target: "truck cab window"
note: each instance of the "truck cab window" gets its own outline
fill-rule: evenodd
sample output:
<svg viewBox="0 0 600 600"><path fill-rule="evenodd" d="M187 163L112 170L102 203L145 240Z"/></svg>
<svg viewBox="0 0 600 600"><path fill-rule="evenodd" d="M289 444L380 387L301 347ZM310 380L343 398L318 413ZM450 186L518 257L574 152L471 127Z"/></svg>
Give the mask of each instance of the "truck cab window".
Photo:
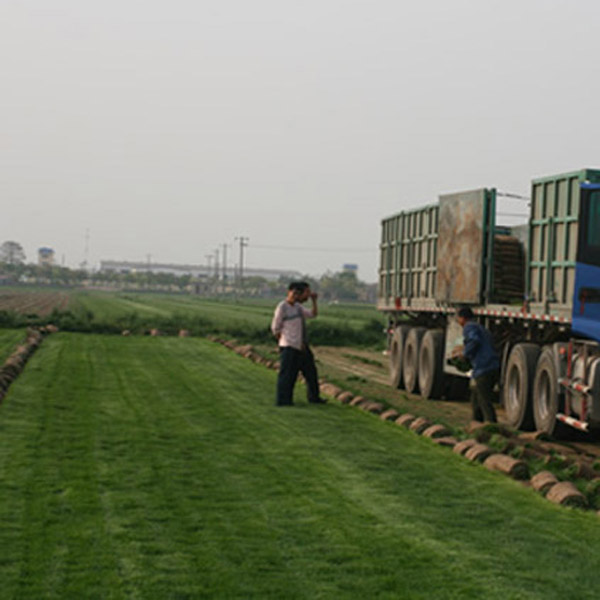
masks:
<svg viewBox="0 0 600 600"><path fill-rule="evenodd" d="M587 246L594 246L600 249L600 189L591 193L590 197L587 230Z"/></svg>
<svg viewBox="0 0 600 600"><path fill-rule="evenodd" d="M583 263L600 266L600 189L594 189L582 191L581 232L578 260Z"/></svg>

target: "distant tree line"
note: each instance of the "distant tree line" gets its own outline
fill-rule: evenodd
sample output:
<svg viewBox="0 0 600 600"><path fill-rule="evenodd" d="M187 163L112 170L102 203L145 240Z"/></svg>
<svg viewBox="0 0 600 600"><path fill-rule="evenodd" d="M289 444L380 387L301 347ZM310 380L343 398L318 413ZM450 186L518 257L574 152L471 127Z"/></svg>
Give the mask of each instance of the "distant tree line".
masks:
<svg viewBox="0 0 600 600"><path fill-rule="evenodd" d="M18 285L23 284L68 287L104 287L121 290L156 291L196 293L207 296L234 296L238 294L256 297L273 298L285 295L289 281L283 278L275 281L255 276L244 278L243 282L225 283L216 279L198 279L189 274L183 275L146 271L127 272L101 271L91 271L52 265L38 265L25 262L26 256L21 245L14 241L6 241L0 247L0 283ZM319 292L321 299L327 302L364 302L371 303L375 301L375 285L360 281L355 272L345 272L333 273L329 272L317 279L309 276L304 277L315 291Z"/></svg>
<svg viewBox="0 0 600 600"><path fill-rule="evenodd" d="M0 262L10 266L14 266L22 264L25 262L26 255L22 247L18 242L12 241L5 241L0 247Z"/></svg>

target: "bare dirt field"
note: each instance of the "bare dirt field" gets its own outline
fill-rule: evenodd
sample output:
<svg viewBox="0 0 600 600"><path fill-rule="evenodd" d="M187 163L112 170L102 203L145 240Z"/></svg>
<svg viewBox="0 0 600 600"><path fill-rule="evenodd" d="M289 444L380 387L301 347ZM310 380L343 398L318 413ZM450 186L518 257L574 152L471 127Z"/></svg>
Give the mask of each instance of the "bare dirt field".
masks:
<svg viewBox="0 0 600 600"><path fill-rule="evenodd" d="M33 290L29 291L0 290L0 310L14 311L23 314L35 314L39 316L44 316L50 313L55 309L63 310L66 309L69 301L69 296L67 292Z"/></svg>

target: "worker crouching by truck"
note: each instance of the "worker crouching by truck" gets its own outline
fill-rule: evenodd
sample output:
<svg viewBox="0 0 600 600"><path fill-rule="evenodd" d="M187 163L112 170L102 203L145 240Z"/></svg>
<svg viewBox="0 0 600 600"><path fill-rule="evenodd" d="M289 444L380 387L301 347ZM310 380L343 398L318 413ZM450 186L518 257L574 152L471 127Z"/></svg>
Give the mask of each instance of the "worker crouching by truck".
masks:
<svg viewBox="0 0 600 600"><path fill-rule="evenodd" d="M494 389L499 379L499 358L494 348L492 336L488 330L474 320L474 314L470 307L463 307L458 310L457 319L463 330L464 346L456 349L456 355L463 357L471 363L472 369L470 388L471 393L472 413L473 420L477 421L496 422L497 418L493 404L494 400Z"/></svg>

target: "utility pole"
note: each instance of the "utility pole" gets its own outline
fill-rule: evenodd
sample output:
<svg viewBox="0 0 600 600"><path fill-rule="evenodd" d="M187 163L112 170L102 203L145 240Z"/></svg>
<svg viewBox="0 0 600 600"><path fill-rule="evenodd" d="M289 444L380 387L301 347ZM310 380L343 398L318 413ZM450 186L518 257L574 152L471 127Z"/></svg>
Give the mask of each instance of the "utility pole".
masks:
<svg viewBox="0 0 600 600"><path fill-rule="evenodd" d="M226 285L227 279L227 254L228 244L223 244L222 246L223 252L222 257L223 255L222 264L222 278L224 285Z"/></svg>
<svg viewBox="0 0 600 600"><path fill-rule="evenodd" d="M219 278L219 250L218 248L214 250L215 262L215 266L214 270L215 278L217 281Z"/></svg>
<svg viewBox="0 0 600 600"><path fill-rule="evenodd" d="M244 248L248 247L249 238L244 236L234 238L239 241L240 256L239 267L239 284L240 288L243 287L243 268L244 252Z"/></svg>
<svg viewBox="0 0 600 600"><path fill-rule="evenodd" d="M207 261L207 277L211 275L210 274L212 269L212 260L214 259L214 255L212 254L207 254L209 255L205 255L205 257Z"/></svg>
<svg viewBox="0 0 600 600"><path fill-rule="evenodd" d="M214 266L214 293L218 295L219 293L219 276L220 272L219 265L219 249L217 248L214 252L215 261Z"/></svg>
<svg viewBox="0 0 600 600"><path fill-rule="evenodd" d="M212 270L212 262L214 258L214 254L206 254L205 257L207 261L206 280L206 289L208 293L212 293L212 289L214 284L211 280Z"/></svg>
<svg viewBox="0 0 600 600"><path fill-rule="evenodd" d="M90 236L90 232L89 228L86 228L85 235L84 259L80 266L82 269L87 270L89 261Z"/></svg>

